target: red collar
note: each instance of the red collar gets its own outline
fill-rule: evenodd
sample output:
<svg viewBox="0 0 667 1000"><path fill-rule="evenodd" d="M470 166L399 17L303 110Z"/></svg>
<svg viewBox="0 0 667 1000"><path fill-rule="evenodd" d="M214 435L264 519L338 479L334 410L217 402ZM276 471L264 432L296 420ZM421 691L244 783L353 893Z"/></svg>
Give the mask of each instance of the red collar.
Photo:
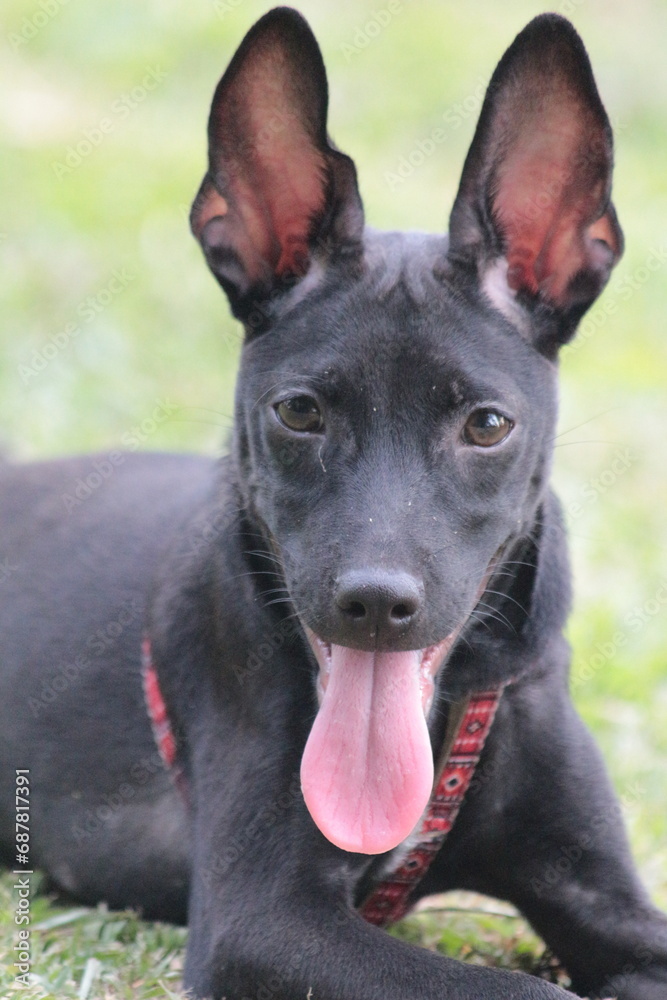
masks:
<svg viewBox="0 0 667 1000"><path fill-rule="evenodd" d="M494 690L474 694L462 702L452 703L449 713L453 716L449 739L446 735L439 773L430 800L419 827L409 838L407 852L389 858L389 868L382 871L379 881L360 907L360 913L370 923L384 927L398 921L411 909L413 892L426 873L453 826L475 771L503 691L502 687Z"/></svg>
<svg viewBox="0 0 667 1000"><path fill-rule="evenodd" d="M399 848L390 856L387 867L381 871L380 878L358 910L369 923L384 927L401 919L412 908L411 896L433 861L455 821L476 768L503 691L502 685L499 689L474 694L462 702L453 703L450 710L451 719L432 795L419 827L409 838L402 852ZM176 745L152 657L150 641L146 636L142 643L143 686L147 708L159 752L180 790L184 791L183 775L176 758Z"/></svg>

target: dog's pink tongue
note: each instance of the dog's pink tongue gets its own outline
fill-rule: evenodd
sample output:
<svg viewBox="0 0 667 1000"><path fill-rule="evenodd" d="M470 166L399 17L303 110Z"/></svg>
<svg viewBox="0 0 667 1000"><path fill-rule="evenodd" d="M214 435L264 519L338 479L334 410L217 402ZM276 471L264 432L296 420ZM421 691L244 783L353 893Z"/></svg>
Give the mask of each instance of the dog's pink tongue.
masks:
<svg viewBox="0 0 667 1000"><path fill-rule="evenodd" d="M378 854L396 847L414 828L428 803L433 783L432 752L422 704L419 655L415 652L373 653L332 646L331 669L323 699L305 748L301 768L301 783L306 804L317 826L330 841L346 850L366 854Z"/></svg>

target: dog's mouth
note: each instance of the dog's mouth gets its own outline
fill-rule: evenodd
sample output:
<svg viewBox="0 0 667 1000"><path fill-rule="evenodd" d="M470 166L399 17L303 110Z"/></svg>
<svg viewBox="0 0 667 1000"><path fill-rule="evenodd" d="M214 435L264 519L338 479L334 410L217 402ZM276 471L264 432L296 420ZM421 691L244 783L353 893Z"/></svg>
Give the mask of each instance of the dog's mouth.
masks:
<svg viewBox="0 0 667 1000"><path fill-rule="evenodd" d="M400 652L367 652L327 643L306 628L306 632L319 666L318 691L320 706L304 751L301 768L301 781L305 802L318 828L331 842L347 851L378 855L397 846L412 832L428 804L434 781L433 753L426 720L434 696L435 678L461 629L454 631L443 640L423 650Z"/></svg>
<svg viewBox="0 0 667 1000"><path fill-rule="evenodd" d="M436 678L470 616L465 616L458 626L439 642L420 650L397 652L358 650L326 642L302 623L319 667L317 689L320 706L307 741L301 764L301 782L305 803L316 825L329 841L347 851L371 855L384 853L398 846L415 829L429 803L434 781L433 751L426 721L434 698ZM505 547L501 546L489 563L474 600L475 607L483 595Z"/></svg>

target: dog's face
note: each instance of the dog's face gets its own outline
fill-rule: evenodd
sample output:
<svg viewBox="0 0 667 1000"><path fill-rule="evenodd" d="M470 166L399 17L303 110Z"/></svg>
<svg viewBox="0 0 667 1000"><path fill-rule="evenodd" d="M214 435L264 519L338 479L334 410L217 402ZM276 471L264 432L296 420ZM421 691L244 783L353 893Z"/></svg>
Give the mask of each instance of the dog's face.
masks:
<svg viewBox="0 0 667 1000"><path fill-rule="evenodd" d="M248 343L239 380L238 418L248 494L281 563L289 597L304 624L327 643L365 650L414 650L433 645L461 628L480 600L480 591L497 555L532 526L547 479L555 421L555 367L450 266L446 266L446 243L441 237L368 236L363 261L327 279L334 292L322 287L278 319L269 331ZM383 607L383 589L395 607Z"/></svg>
<svg viewBox="0 0 667 1000"><path fill-rule="evenodd" d="M536 532L547 483L556 419L555 361L558 347L572 336L579 318L601 290L622 250L622 238L610 200L611 134L583 45L569 23L552 14L535 19L515 40L492 77L450 219L450 237L365 232L353 161L333 147L326 136L327 86L321 55L310 30L297 13L282 8L269 13L249 32L215 92L209 124L210 166L192 210L192 228L247 334L238 386L234 450L240 489L276 574L275 600L288 603L299 617L319 666L318 689L321 705L303 756L302 781L307 805L326 837L346 849L375 853L394 847L415 827L432 787L433 765L426 721L438 674L456 642L475 621L517 628L499 601L526 560L520 540Z"/></svg>

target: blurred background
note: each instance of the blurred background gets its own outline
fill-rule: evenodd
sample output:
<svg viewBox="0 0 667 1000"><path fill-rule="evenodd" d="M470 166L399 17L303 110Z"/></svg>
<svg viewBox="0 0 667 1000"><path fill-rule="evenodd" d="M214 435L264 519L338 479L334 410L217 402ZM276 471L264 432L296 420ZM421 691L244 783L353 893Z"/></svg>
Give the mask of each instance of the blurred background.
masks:
<svg viewBox="0 0 667 1000"><path fill-rule="evenodd" d="M112 451L118 446L219 452L230 424L239 331L188 230L187 213L205 168L205 127L213 88L241 37L269 4L255 0L142 0L3 0L0 24L0 449L12 458L31 459L87 450ZM571 18L585 41L616 136L615 200L628 248L604 296L583 321L579 340L562 355L562 410L554 480L568 513L575 577L575 609L571 622L574 694L609 763L644 878L656 900L667 908L667 294L667 6L663 0L563 0L553 8ZM301 0L323 49L331 87L330 131L340 147L355 156L369 222L381 228L444 229L487 80L506 46L542 5L530 1L454 3L450 0ZM433 150L426 140L437 127L445 134ZM157 407L168 419L151 419Z"/></svg>

